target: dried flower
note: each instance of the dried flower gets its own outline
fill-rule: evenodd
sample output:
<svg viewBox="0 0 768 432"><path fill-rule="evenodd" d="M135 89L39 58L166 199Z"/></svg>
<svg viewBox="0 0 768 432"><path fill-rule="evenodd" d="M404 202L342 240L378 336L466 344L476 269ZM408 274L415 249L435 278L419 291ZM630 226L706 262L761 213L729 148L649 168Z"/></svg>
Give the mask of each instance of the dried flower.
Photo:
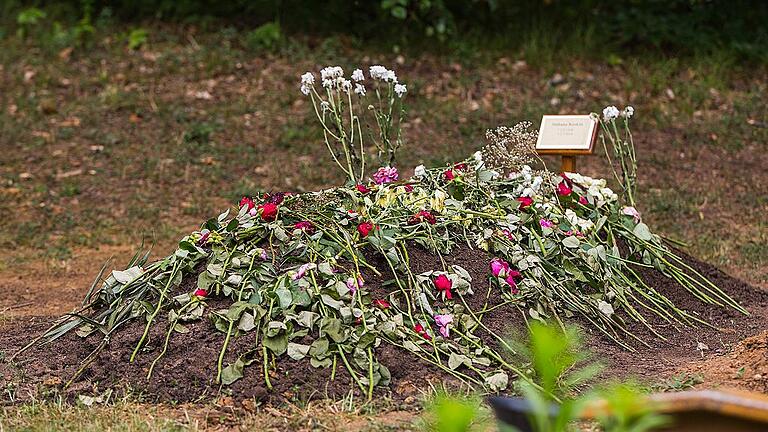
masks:
<svg viewBox="0 0 768 432"><path fill-rule="evenodd" d="M510 268L509 264L504 260L500 258L496 257L491 260L490 266L492 273L495 277L503 277L506 275Z"/></svg>
<svg viewBox="0 0 768 432"><path fill-rule="evenodd" d="M412 225L417 224L422 222L426 222L433 225L436 223L436 217L430 212L426 210L422 210L417 213L411 216L408 223Z"/></svg>
<svg viewBox="0 0 768 432"><path fill-rule="evenodd" d="M306 220L302 221L299 221L294 224L294 229L297 229L311 234L312 233L314 232L315 228L314 224L310 221Z"/></svg>
<svg viewBox="0 0 768 432"><path fill-rule="evenodd" d="M305 263L300 266L297 271L292 277L292 280L298 280L304 277L309 270L316 268L316 264L312 263Z"/></svg>
<svg viewBox="0 0 768 432"><path fill-rule="evenodd" d="M350 277L346 280L346 284L347 288L354 294L360 287L361 289L364 284L364 281L361 276L357 278L351 277Z"/></svg>
<svg viewBox="0 0 768 432"><path fill-rule="evenodd" d="M533 125L529 122L520 122L511 128L504 126L486 132L486 137L489 142L475 158L483 168L494 170L506 175L513 171L518 171L524 166L531 163L534 159L535 153L535 145L538 135L537 131L528 129Z"/></svg>

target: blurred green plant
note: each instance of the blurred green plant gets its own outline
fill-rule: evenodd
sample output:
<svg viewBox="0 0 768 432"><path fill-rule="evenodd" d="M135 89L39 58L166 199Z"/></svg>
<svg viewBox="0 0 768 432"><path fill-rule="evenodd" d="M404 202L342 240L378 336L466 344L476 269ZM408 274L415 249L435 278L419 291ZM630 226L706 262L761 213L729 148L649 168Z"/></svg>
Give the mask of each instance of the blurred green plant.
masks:
<svg viewBox="0 0 768 432"><path fill-rule="evenodd" d="M18 37L24 38L29 35L31 29L39 25L41 21L47 17L47 14L41 9L34 7L29 7L19 12L16 19L16 22L18 26L17 33Z"/></svg>
<svg viewBox="0 0 768 432"><path fill-rule="evenodd" d="M268 22L247 33L245 37L245 44L247 48L256 51L272 51L277 47L282 39L282 34L279 22Z"/></svg>
<svg viewBox="0 0 768 432"><path fill-rule="evenodd" d="M149 33L146 29L142 28L135 28L130 31L127 36L127 45L130 50L136 50L142 47L148 41Z"/></svg>
<svg viewBox="0 0 768 432"><path fill-rule="evenodd" d="M645 400L641 387L630 381L611 383L579 392L580 388L586 386L602 369L601 365L590 360L590 356L583 348L583 338L576 327L569 326L563 327L534 321L529 327L528 341L512 341L508 344L514 349L515 355L531 365L533 381L519 380L519 389L528 404L528 418L531 429L536 432L564 432L573 430L574 423L589 412L602 431L609 432L641 432L650 431L668 424L668 418L654 412ZM458 396L441 392L429 403L421 420L425 430L459 432L489 429L489 423L478 395ZM500 431L517 431L510 425L500 424Z"/></svg>
<svg viewBox="0 0 768 432"><path fill-rule="evenodd" d="M425 413L420 420L420 429L425 431L446 432L488 431L492 423L492 418L482 403L482 399L478 396L452 395L444 391L439 391L426 406Z"/></svg>

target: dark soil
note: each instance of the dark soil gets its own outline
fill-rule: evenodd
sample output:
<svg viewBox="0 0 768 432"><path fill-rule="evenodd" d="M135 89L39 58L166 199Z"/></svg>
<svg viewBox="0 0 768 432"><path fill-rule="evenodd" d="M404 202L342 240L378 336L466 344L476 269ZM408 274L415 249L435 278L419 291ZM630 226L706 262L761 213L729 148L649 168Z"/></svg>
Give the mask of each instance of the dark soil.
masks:
<svg viewBox="0 0 768 432"><path fill-rule="evenodd" d="M245 370L244 378L223 389L215 384L216 363L224 338L206 319L189 325L190 333L173 335L167 352L157 365L150 381L146 379L149 366L161 349L167 325L161 320L151 328L147 346L132 364L128 360L143 331L143 322L134 322L118 331L104 349L77 380L63 392L69 399L84 393L95 394L110 388L137 393L149 400L186 402L211 398L223 392L238 398L269 402L345 396L352 390L351 379L343 367L337 368L335 380L329 381L331 370L313 368L307 360L295 361L283 355L270 373L271 391L266 386L260 357ZM631 375L656 381L682 365L703 357L709 358L726 353L736 342L760 332L768 321L768 294L691 257L685 256L687 262L750 310L751 315L745 316L731 309L709 306L700 302L677 284L654 270L637 269L648 284L667 296L680 308L697 315L715 327L674 327L659 319L648 319L667 340L660 339L641 324L631 323L627 328L649 345L633 342L634 353L619 347L594 328L583 325L588 343L598 359L608 364L606 375L617 376ZM98 335L82 338L72 333L51 344L31 348L12 363L0 362L0 387L14 390L15 397L23 400L60 389L74 374L83 360L101 341ZM445 375L422 363L407 351L383 344L377 350L378 359L391 370L392 383L388 389L378 389L379 395L402 399L415 395L431 383L444 382ZM0 333L0 358L6 358L46 329L54 317L25 317L5 322ZM474 310L482 308L488 288L487 273L488 257L484 254L464 248L445 258L447 264L461 264L472 276L475 295L465 298ZM496 308L485 315L483 323L498 334L515 337L525 333L524 318L516 307ZM412 269L417 273L435 269L435 256L415 248L411 256ZM253 346L253 334L231 340L225 361L226 365ZM381 286L383 278L368 274L365 281L376 299L388 292ZM197 276L189 275L178 290L188 292ZM478 333L488 344L496 345L491 336ZM489 305L502 300L492 294ZM7 391L2 397L8 399Z"/></svg>

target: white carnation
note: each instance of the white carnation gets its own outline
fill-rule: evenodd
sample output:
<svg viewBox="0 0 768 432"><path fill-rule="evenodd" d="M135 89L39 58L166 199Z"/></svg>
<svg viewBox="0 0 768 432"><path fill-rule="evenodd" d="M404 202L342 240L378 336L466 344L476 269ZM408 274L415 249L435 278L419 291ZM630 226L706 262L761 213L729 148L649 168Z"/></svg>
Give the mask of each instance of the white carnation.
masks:
<svg viewBox="0 0 768 432"><path fill-rule="evenodd" d="M604 121L612 121L617 118L620 114L619 110L614 106L607 106L603 111L603 115Z"/></svg>
<svg viewBox="0 0 768 432"><path fill-rule="evenodd" d="M321 69L321 78L323 81L328 80L333 80L342 77L344 73L342 68L338 66L329 66Z"/></svg>
<svg viewBox="0 0 768 432"><path fill-rule="evenodd" d="M308 85L313 85L315 80L314 76L311 72L307 72L302 75L301 76L301 84Z"/></svg>

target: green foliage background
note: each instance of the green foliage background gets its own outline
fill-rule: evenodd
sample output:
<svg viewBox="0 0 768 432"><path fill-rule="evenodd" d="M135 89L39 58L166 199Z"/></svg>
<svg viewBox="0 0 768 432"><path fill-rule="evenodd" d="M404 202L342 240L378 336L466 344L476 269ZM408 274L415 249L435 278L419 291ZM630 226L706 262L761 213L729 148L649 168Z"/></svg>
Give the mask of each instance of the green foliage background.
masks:
<svg viewBox="0 0 768 432"><path fill-rule="evenodd" d="M296 0L78 0L42 1L7 0L2 7L4 33L9 34L8 27L14 26L18 13L32 7L45 10L51 20L74 26L86 21L135 24L148 21L179 22L205 26L231 25L248 29L258 28L266 23L276 23L285 34L347 35L359 40L380 43L451 47L469 42L502 49L515 48L532 44L547 45L539 48L565 47L585 52L645 53L649 51L675 55L705 54L725 50L741 59L765 62L768 56L768 2L757 0L635 0L617 1L581 0L336 0L318 1Z"/></svg>

